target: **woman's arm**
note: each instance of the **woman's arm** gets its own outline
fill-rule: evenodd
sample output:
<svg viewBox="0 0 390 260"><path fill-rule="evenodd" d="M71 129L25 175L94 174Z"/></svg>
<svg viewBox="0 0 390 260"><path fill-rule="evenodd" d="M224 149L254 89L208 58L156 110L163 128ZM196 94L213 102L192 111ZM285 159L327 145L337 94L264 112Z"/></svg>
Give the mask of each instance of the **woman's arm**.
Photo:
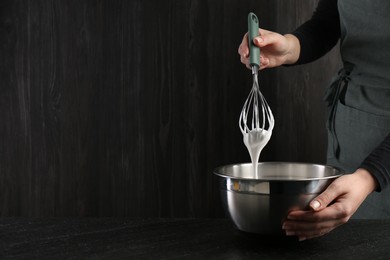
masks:
<svg viewBox="0 0 390 260"><path fill-rule="evenodd" d="M366 169L369 172L374 176L378 183L377 191L380 191L385 188L390 184L390 132L387 136L377 148L364 160L360 166L360 168Z"/></svg>
<svg viewBox="0 0 390 260"><path fill-rule="evenodd" d="M260 35L254 39L254 44L261 48L260 64L260 69L276 67L281 65L300 64L307 63L316 60L322 56L335 46L340 36L340 22L337 5L337 0L320 0L320 1L311 19L296 29L293 33L284 35L271 31L260 29ZM245 34L238 50L240 56L241 62L249 68L249 56L248 39L247 34Z"/></svg>
<svg viewBox="0 0 390 260"><path fill-rule="evenodd" d="M340 20L338 11L337 0L320 0L320 1L311 19L306 22L296 29L292 34L298 38L301 47L300 56L295 64L302 64L311 62L323 56L336 45L340 37Z"/></svg>

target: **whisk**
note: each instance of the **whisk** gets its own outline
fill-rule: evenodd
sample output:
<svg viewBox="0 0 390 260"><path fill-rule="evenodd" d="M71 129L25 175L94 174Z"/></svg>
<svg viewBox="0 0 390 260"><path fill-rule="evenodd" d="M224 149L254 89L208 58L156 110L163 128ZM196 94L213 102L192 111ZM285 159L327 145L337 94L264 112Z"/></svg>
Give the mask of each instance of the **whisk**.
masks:
<svg viewBox="0 0 390 260"><path fill-rule="evenodd" d="M260 55L260 50L253 42L253 38L259 35L259 25L257 16L253 13L248 14L248 40L250 52L250 64L252 71L253 79L253 83L251 91L246 101L245 102L239 118L239 126L243 135L244 143L249 151L254 168L255 175L257 178L257 165L260 154L262 150L268 142L270 140L274 126L274 118L271 110L267 102L259 89L258 78L258 74Z"/></svg>

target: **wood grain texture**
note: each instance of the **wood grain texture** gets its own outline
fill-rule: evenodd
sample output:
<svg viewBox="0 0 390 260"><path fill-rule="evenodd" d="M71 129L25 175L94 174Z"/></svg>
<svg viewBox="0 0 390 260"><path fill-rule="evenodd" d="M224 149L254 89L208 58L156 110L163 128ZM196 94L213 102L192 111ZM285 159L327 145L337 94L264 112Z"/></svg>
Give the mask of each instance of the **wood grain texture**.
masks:
<svg viewBox="0 0 390 260"><path fill-rule="evenodd" d="M327 143L325 123L326 119L325 103L323 101L323 97L326 89L330 83L332 77L336 74L340 67L340 59L337 45L330 53L316 61L308 64L292 67L276 68L275 83L276 92L271 93L271 106L275 102L274 106L276 115L277 125L272 139L273 145L269 148L273 149L272 154L280 160L283 160L326 164L326 149ZM279 14L286 14L284 15L278 15L275 22L275 27L281 33L287 33L293 30L310 18L317 5L318 1L276 1L275 9L277 9Z"/></svg>
<svg viewBox="0 0 390 260"><path fill-rule="evenodd" d="M185 0L149 1L88 1L39 0L35 1L3 0L0 5L1 60L0 65L0 216L44 216L213 217L222 215L217 184L211 171L219 165L250 161L238 127L238 117L251 85L250 73L239 61L237 49L246 29L246 16L251 11L257 13L264 28L287 32L309 17L317 1L246 1L242 2ZM323 162L325 153L324 107L321 100L322 93L337 65L337 53L334 52L315 63L294 68L283 68L265 71L260 74L260 84L276 116L275 132L262 157L262 161L273 160Z"/></svg>

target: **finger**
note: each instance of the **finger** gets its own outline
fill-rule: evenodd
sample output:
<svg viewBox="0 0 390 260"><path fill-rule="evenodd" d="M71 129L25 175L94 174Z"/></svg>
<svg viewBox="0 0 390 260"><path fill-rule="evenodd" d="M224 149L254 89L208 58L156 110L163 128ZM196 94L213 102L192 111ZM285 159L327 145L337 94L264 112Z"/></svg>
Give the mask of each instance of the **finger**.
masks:
<svg viewBox="0 0 390 260"><path fill-rule="evenodd" d="M269 67L270 63L269 59L264 57L265 56L260 55L260 58L259 63L260 67L259 69L261 70Z"/></svg>
<svg viewBox="0 0 390 260"><path fill-rule="evenodd" d="M247 45L242 44L239 46L238 53L241 57L249 57L249 49Z"/></svg>
<svg viewBox="0 0 390 260"><path fill-rule="evenodd" d="M258 36L254 38L253 41L253 42L256 46L261 47L265 46L267 44L263 44L264 42L264 40L262 36Z"/></svg>
<svg viewBox="0 0 390 260"><path fill-rule="evenodd" d="M297 236L303 239L308 239L316 237L321 236L327 233L341 225L346 223L349 219L349 215L344 213L340 213L339 205L333 204L331 209L329 211L329 207L320 212L308 211L297 211L290 213L293 215L300 216L299 220L294 220L288 219L283 222L282 228L285 232L287 236ZM307 219L304 221L301 219Z"/></svg>
<svg viewBox="0 0 390 260"><path fill-rule="evenodd" d="M269 68L267 67L269 66L265 65L260 64L260 66L259 70L264 70L262 69Z"/></svg>
<svg viewBox="0 0 390 260"><path fill-rule="evenodd" d="M270 62L268 58L263 58L265 57L260 56L260 68L259 68L260 70L268 67ZM240 56L240 59L241 63L245 64L247 67L247 68L251 69L251 68L249 64L249 57L246 57Z"/></svg>
<svg viewBox="0 0 390 260"><path fill-rule="evenodd" d="M303 232L319 230L333 228L342 224L343 224L343 221L336 219L338 220L331 220L319 222L311 222L293 221L287 220L283 222L282 228L283 230L297 232Z"/></svg>
<svg viewBox="0 0 390 260"><path fill-rule="evenodd" d="M336 180L328 186L328 188L322 193L310 202L310 206L313 210L318 211L319 211L327 207L334 200L338 197L344 193L338 184L337 180Z"/></svg>
<svg viewBox="0 0 390 260"><path fill-rule="evenodd" d="M249 58L242 56L240 56L240 59L241 63L246 64L250 63L249 62Z"/></svg>
<svg viewBox="0 0 390 260"><path fill-rule="evenodd" d="M260 35L264 35L272 33L273 32L262 28L259 28L259 33Z"/></svg>
<svg viewBox="0 0 390 260"><path fill-rule="evenodd" d="M241 63L242 63L249 69L251 69L251 66L249 64L249 58L246 58L241 56L240 59Z"/></svg>
<svg viewBox="0 0 390 260"><path fill-rule="evenodd" d="M343 222L341 221L335 220L337 221L328 221L317 223L312 222L304 223L306 222L286 221L284 222L282 228L285 232L286 236L298 236L299 238L308 239L321 236L328 233L333 230L339 226L343 224Z"/></svg>
<svg viewBox="0 0 390 260"><path fill-rule="evenodd" d="M342 224L342 223L337 222L329 221L328 222L324 222L320 224L315 225L314 223L310 223L310 225L297 226L294 228L289 228L288 226L284 228L286 236L297 236L301 237L310 238L321 236L327 233L328 233ZM301 223L295 223L298 225Z"/></svg>
<svg viewBox="0 0 390 260"><path fill-rule="evenodd" d="M311 239L303 236L299 236L298 238L299 242L306 241L304 240Z"/></svg>
<svg viewBox="0 0 390 260"><path fill-rule="evenodd" d="M241 44L239 45L238 52L240 56L248 57L249 56L249 52L248 41L247 33L246 33L243 38Z"/></svg>
<svg viewBox="0 0 390 260"><path fill-rule="evenodd" d="M304 223L311 222L321 222L326 221L339 220L348 219L351 214L351 212L348 208L348 207L339 202L337 202L326 208L320 211L292 211L288 214L287 219L288 220L299 221Z"/></svg>
<svg viewBox="0 0 390 260"><path fill-rule="evenodd" d="M276 43L279 41L280 37L278 34L270 33L269 34L265 34L260 36L255 37L253 40L255 45L259 47L263 47L271 44Z"/></svg>

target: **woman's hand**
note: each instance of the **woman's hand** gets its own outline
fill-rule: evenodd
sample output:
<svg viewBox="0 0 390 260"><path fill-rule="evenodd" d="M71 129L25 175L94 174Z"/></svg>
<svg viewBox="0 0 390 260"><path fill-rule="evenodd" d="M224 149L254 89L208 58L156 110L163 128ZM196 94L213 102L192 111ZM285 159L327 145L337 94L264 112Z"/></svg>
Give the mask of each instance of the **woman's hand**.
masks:
<svg viewBox="0 0 390 260"><path fill-rule="evenodd" d="M253 39L255 45L260 47L260 69L276 67L285 64L291 64L295 63L298 59L300 51L300 47L299 40L293 35L289 34L283 35L270 31L260 29L260 36ZM246 33L239 47L238 52L240 56L241 62L250 68L249 63L249 58L248 37Z"/></svg>
<svg viewBox="0 0 390 260"><path fill-rule="evenodd" d="M310 206L313 210L305 211L294 211L290 212L282 227L285 231L287 236L298 236L300 241L324 235L332 230L348 221L369 194L375 190L377 186L377 182L369 172L364 169L358 169L355 173L339 177L320 195L310 202Z"/></svg>

